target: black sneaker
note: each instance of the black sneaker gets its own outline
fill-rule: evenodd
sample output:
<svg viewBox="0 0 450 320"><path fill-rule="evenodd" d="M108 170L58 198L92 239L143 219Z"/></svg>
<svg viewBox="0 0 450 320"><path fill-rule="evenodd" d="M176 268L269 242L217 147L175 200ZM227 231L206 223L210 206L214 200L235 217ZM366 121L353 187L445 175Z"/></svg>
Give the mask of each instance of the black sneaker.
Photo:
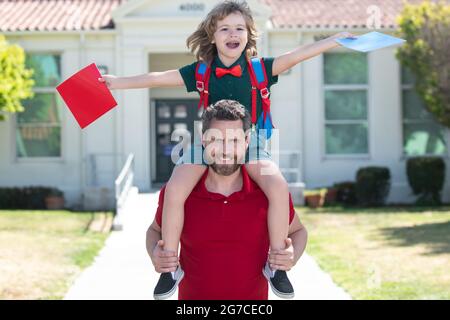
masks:
<svg viewBox="0 0 450 320"><path fill-rule="evenodd" d="M280 270L272 271L269 266L267 261L266 264L262 271L264 275L270 284L271 287L274 294L281 298L288 299L292 299L294 296L294 290L287 276L286 271Z"/></svg>
<svg viewBox="0 0 450 320"><path fill-rule="evenodd" d="M184 272L179 265L173 275L171 272L161 273L160 278L155 288L154 293L154 300L160 300L167 299L173 295L184 276Z"/></svg>

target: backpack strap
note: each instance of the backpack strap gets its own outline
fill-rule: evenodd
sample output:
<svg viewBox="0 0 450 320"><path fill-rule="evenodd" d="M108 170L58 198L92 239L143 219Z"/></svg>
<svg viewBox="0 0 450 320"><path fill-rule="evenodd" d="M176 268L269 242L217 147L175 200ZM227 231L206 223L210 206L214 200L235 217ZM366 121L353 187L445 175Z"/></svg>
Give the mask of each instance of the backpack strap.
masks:
<svg viewBox="0 0 450 320"><path fill-rule="evenodd" d="M199 110L202 106L203 105L205 109L208 105L208 101L209 91L208 92L209 85L209 81L211 70L211 69L210 65L204 62L200 61L197 64L195 72L196 86L196 87L199 92L200 96L200 100L198 106Z"/></svg>
<svg viewBox="0 0 450 320"><path fill-rule="evenodd" d="M248 61L249 72L252 86L252 125L258 124L259 129L267 129L267 137L270 138L271 134L271 129L274 128L272 121L270 110L270 93L267 87L268 81L266 70L262 59L255 57ZM257 91L258 89L261 96L262 106L262 114L257 121L257 101L256 97Z"/></svg>

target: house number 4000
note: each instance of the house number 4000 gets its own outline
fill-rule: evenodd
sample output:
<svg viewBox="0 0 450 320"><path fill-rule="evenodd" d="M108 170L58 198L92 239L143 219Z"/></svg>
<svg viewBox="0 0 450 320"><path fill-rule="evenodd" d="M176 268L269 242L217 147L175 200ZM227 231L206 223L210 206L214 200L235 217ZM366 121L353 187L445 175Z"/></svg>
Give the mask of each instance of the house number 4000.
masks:
<svg viewBox="0 0 450 320"><path fill-rule="evenodd" d="M180 8L180 11L203 11L205 6L203 3L183 3L185 4L181 4L179 8Z"/></svg>

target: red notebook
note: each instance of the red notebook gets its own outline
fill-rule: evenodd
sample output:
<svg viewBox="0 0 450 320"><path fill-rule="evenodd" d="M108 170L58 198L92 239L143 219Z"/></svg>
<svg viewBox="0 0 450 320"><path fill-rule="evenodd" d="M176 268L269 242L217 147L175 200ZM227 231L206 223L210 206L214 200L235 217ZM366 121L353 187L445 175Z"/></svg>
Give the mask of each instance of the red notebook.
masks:
<svg viewBox="0 0 450 320"><path fill-rule="evenodd" d="M57 90L77 121L81 128L84 128L90 124L117 105L117 103L111 93L106 84L98 81L101 75L95 64L94 62L76 73L56 87Z"/></svg>

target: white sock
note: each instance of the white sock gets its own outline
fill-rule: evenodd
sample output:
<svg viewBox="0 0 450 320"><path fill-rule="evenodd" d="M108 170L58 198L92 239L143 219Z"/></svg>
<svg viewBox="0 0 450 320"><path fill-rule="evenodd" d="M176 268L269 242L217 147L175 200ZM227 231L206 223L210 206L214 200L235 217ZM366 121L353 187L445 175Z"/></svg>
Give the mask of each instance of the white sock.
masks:
<svg viewBox="0 0 450 320"><path fill-rule="evenodd" d="M270 273L270 277L273 278L275 274L275 271L270 268L269 262L267 262L267 266Z"/></svg>

